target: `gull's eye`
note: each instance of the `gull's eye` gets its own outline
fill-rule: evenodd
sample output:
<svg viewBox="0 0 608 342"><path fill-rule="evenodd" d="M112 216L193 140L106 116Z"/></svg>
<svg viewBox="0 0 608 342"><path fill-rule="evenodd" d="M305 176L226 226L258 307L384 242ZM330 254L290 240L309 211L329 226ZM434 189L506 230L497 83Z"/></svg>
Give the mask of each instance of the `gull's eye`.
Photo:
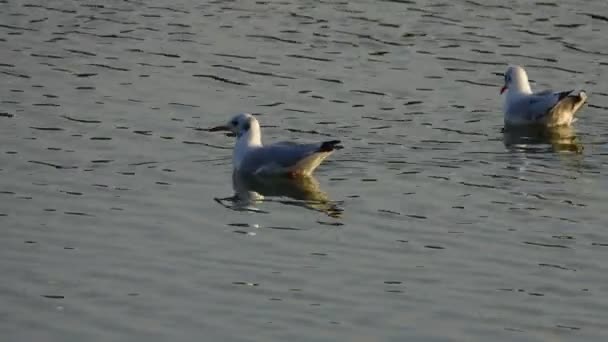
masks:
<svg viewBox="0 0 608 342"><path fill-rule="evenodd" d="M235 119L233 120L232 120L230 124L232 125L230 126L234 126L236 127L238 123L236 119Z"/></svg>

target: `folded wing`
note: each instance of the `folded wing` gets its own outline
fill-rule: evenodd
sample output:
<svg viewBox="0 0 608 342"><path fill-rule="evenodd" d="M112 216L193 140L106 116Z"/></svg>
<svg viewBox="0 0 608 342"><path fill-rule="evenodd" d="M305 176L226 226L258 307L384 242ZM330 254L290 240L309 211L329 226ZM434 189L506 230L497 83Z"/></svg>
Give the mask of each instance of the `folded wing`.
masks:
<svg viewBox="0 0 608 342"><path fill-rule="evenodd" d="M282 142L264 146L250 152L246 157L242 165L242 171L247 173L260 174L293 174L310 175L320 164L329 155L336 149L340 148L339 141L335 140L318 143L301 144L290 142Z"/></svg>
<svg viewBox="0 0 608 342"><path fill-rule="evenodd" d="M551 126L566 125L570 124L573 120L573 115L582 105L586 99L585 93L581 91L577 92L573 90L558 92L546 91L533 94L526 99L524 104L526 119L533 122L536 122Z"/></svg>

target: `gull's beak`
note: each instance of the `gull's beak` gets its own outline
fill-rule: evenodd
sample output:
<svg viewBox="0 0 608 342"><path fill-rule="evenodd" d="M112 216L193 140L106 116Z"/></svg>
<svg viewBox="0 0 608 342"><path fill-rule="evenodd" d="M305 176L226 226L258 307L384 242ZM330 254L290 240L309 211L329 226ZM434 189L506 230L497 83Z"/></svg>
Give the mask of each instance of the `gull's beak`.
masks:
<svg viewBox="0 0 608 342"><path fill-rule="evenodd" d="M228 125L222 125L218 126L206 129L206 131L213 132L228 132L224 135L231 137L235 137L236 135L232 127Z"/></svg>
<svg viewBox="0 0 608 342"><path fill-rule="evenodd" d="M501 88L500 93L501 95L508 89L507 86L508 85L505 85Z"/></svg>
<svg viewBox="0 0 608 342"><path fill-rule="evenodd" d="M211 132L224 131L231 131L231 128L229 126L225 125L222 125L218 126L207 129L207 131Z"/></svg>

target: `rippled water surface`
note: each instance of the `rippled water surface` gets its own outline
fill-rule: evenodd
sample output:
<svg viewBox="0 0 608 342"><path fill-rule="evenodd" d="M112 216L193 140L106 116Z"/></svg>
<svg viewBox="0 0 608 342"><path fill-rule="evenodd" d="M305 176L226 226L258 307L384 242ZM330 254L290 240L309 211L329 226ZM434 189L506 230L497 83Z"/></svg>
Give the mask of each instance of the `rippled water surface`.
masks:
<svg viewBox="0 0 608 342"><path fill-rule="evenodd" d="M5 341L488 341L602 341L608 339L608 172L608 46L608 6L605 1L313 1L34 1L0 0L0 273L0 331ZM266 141L341 139L345 145L317 170L316 179L297 184L236 182L236 187L265 194L246 203L232 202L231 137L205 130L245 110L259 115ZM498 94L507 63L525 64L536 89L584 87L590 95L573 129L550 132L502 132L502 99Z"/></svg>

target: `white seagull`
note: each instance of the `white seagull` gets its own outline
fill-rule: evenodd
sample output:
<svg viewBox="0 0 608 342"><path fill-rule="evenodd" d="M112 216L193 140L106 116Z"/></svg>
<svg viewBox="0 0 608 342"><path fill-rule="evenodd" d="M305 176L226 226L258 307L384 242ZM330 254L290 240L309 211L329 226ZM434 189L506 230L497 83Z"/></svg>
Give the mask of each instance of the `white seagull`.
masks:
<svg viewBox="0 0 608 342"><path fill-rule="evenodd" d="M533 93L530 87L526 71L521 66L510 66L504 74L504 85L501 90L500 94L507 91L504 104L504 117L505 125L535 125L547 127L568 126L575 121L574 115L582 106L586 102L587 96L584 91L576 91L572 90L568 91L556 92L549 90Z"/></svg>
<svg viewBox="0 0 608 342"><path fill-rule="evenodd" d="M248 113L244 113L234 116L228 124L211 128L210 131L230 131L235 134L237 138L233 153L233 167L236 172L247 175L272 176L287 176L291 177L310 176L321 163L326 158L335 150L341 148L339 140L333 140L316 143L303 144L292 142L280 142L268 145L263 145L261 139L261 131L259 122L254 116Z"/></svg>

